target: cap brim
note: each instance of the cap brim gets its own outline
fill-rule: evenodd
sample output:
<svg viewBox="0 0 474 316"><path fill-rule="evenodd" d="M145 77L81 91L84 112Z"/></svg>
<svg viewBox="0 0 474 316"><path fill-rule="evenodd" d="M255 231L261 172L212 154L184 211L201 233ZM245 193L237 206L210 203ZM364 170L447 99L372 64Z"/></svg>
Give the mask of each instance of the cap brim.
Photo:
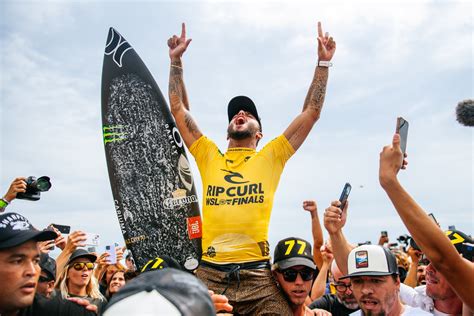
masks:
<svg viewBox="0 0 474 316"><path fill-rule="evenodd" d="M33 231L22 231L15 236L4 242L0 243L0 249L10 248L15 247L24 243L30 240L41 241L51 240L57 238L56 232L47 230L45 231Z"/></svg>
<svg viewBox="0 0 474 316"><path fill-rule="evenodd" d="M398 274L396 273L383 272L367 271L363 271L361 272L357 272L338 278L341 279L345 279L353 277L364 276L388 276L394 274Z"/></svg>
<svg viewBox="0 0 474 316"><path fill-rule="evenodd" d="M316 269L316 265L313 262L306 258L298 257L292 257L294 258L289 258L276 263L280 269L285 269L296 266L300 266L300 265L308 267L312 269Z"/></svg>

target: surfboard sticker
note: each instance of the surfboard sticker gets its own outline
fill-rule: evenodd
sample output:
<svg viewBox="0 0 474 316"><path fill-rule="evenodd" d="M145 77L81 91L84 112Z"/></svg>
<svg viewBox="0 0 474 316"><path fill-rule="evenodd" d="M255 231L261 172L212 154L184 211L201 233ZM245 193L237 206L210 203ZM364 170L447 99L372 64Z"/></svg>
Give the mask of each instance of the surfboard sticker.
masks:
<svg viewBox="0 0 474 316"><path fill-rule="evenodd" d="M202 227L198 200L183 141L173 119L166 101L148 69L130 44L115 29L110 28L106 42L102 78L102 130L109 176L117 214L122 234L139 270L152 258L165 254L174 258L190 271L196 269L201 258L201 245Z"/></svg>

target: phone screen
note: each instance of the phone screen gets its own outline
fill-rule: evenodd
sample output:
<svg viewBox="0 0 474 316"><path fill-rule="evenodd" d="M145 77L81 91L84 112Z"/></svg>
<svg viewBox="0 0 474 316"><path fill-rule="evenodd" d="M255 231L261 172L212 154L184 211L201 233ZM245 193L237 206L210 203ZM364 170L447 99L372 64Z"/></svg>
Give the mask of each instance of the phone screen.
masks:
<svg viewBox="0 0 474 316"><path fill-rule="evenodd" d="M71 227L66 225L52 224L50 225L54 227L57 229L62 233L60 234L68 234L70 233L70 229Z"/></svg>
<svg viewBox="0 0 474 316"><path fill-rule="evenodd" d="M403 117L398 117L397 120L397 126L396 131L400 136L400 146L403 153L404 155L406 152L407 141L409 122L402 118Z"/></svg>
<svg viewBox="0 0 474 316"><path fill-rule="evenodd" d="M351 190L351 186L350 183L346 183L344 187L340 197L339 200L341 203L340 207L342 211L344 209L345 205Z"/></svg>

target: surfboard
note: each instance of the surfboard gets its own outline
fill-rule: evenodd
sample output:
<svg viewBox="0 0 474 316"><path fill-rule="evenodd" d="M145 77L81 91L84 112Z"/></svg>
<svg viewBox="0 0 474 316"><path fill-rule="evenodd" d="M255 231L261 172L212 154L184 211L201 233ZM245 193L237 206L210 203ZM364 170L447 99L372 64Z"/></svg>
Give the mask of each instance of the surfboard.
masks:
<svg viewBox="0 0 474 316"><path fill-rule="evenodd" d="M198 201L193 178L182 140L166 101L153 77L140 57L123 36L113 28L109 28L104 55L101 98L102 104L102 128L105 153L115 209L126 246L131 252L136 265L139 270L151 259L164 254L171 256L187 269L191 271L198 267L201 257L201 238L202 226Z"/></svg>

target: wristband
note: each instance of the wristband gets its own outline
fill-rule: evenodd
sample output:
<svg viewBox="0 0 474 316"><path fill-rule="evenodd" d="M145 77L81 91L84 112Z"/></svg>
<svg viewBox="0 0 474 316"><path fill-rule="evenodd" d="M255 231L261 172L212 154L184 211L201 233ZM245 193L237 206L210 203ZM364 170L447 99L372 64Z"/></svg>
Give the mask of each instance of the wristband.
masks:
<svg viewBox="0 0 474 316"><path fill-rule="evenodd" d="M6 199L2 198L0 200L0 210L2 210L6 208L9 204L8 200L7 202Z"/></svg>
<svg viewBox="0 0 474 316"><path fill-rule="evenodd" d="M323 67L327 67L327 68L332 66L333 64L329 61L318 61L318 66Z"/></svg>

